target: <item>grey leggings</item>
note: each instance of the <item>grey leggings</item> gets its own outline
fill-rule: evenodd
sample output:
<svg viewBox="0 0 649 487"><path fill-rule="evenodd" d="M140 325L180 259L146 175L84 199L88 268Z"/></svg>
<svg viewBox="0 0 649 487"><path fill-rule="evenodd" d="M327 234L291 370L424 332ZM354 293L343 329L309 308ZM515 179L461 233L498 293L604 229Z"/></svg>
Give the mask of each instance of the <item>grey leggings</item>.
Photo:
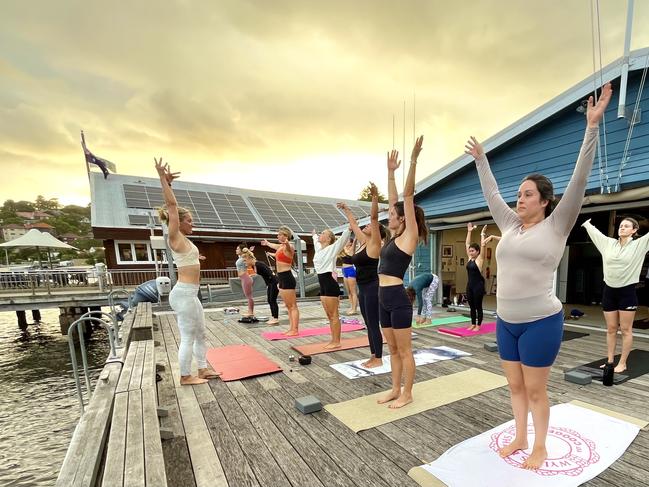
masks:
<svg viewBox="0 0 649 487"><path fill-rule="evenodd" d="M203 308L198 296L199 285L177 282L169 296L169 301L172 308L177 314L177 321L181 338L179 347L178 358L181 376L191 375L192 353L197 362L198 368L207 368L206 351L205 328Z"/></svg>

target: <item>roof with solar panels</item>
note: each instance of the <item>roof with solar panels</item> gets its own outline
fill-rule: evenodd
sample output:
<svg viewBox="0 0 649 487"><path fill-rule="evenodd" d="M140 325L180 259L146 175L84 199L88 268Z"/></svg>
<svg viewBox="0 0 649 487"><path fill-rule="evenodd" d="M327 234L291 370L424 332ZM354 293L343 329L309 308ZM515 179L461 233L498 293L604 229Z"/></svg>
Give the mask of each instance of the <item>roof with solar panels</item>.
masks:
<svg viewBox="0 0 649 487"><path fill-rule="evenodd" d="M248 233L275 232L279 226L286 225L299 234L310 234L313 229L336 228L346 223L346 216L336 208L336 203L343 200L358 219L368 218L371 204L367 202L285 193L263 191L182 181L173 182L173 189L179 205L189 209L192 213L195 232L208 231ZM93 228L144 229L160 225L155 208L164 205L159 179L117 174L110 174L106 180L99 172L90 172L90 183L92 204L91 219Z"/></svg>

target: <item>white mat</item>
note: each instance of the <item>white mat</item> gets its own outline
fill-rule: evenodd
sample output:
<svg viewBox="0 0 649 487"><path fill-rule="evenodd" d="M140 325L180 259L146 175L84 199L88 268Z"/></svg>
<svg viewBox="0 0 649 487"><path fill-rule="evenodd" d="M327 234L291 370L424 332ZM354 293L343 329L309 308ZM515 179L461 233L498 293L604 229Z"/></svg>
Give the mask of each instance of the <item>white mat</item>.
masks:
<svg viewBox="0 0 649 487"><path fill-rule="evenodd" d="M361 366L368 359L363 359L337 364L331 364L330 366L343 375L350 379L373 376L391 372L390 355L383 356L383 363L382 367L368 368ZM418 349L413 351L416 366L424 365L446 360L455 359L466 356L471 356L471 354L457 349L445 346L422 349Z"/></svg>
<svg viewBox="0 0 649 487"><path fill-rule="evenodd" d="M639 432L640 426L624 419L573 404L561 404L552 407L547 442L549 457L541 468L536 471L524 470L521 466L532 450L520 451L505 459L500 458L496 451L512 441L515 432L513 420L453 446L432 463L411 470L408 474L423 486L434 485L495 487L512 486L541 487L552 486L573 487L578 486L597 476L622 455ZM528 441L531 448L535 438L530 414L528 426Z"/></svg>

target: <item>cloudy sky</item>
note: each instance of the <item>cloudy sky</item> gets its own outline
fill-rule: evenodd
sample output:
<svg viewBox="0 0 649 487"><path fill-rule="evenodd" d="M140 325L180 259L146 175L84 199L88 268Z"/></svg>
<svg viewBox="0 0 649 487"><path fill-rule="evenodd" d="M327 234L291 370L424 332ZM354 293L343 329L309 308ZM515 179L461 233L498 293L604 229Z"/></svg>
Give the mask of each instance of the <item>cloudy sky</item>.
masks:
<svg viewBox="0 0 649 487"><path fill-rule="evenodd" d="M65 203L86 204L90 198L78 131L84 128L89 148L97 155L115 162L119 173L154 177L153 156L162 155L184 179L239 187L354 198L370 178L385 192L385 152L392 147L394 114L398 149L403 145L403 104L406 100L406 148L409 153L413 138L413 93L416 98L416 132L426 136L417 176L420 180L460 155L468 134L485 139L593 73L590 0L358 1L236 0L229 1L151 0L100 2L70 0L52 1L2 0L0 16L0 199L34 199L38 193ZM600 1L601 50L604 65L622 55L626 1ZM649 5L637 1L631 49L649 47Z"/></svg>

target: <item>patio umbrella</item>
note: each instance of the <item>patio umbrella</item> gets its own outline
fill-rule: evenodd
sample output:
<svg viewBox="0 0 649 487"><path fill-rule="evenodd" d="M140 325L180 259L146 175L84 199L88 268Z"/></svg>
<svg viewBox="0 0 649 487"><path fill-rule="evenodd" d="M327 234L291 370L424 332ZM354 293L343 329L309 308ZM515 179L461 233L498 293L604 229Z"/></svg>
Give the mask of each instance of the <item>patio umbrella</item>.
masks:
<svg viewBox="0 0 649 487"><path fill-rule="evenodd" d="M37 249L40 266L42 270L42 263L41 259L40 248L45 248L48 253L48 259L51 270L52 266L50 254L50 249L54 248L61 249L72 249L77 250L76 248L68 244L57 239L49 233L41 232L36 229L31 229L24 235L8 242L0 244L0 247L34 247ZM46 279L47 289L49 295L50 289L49 279Z"/></svg>

